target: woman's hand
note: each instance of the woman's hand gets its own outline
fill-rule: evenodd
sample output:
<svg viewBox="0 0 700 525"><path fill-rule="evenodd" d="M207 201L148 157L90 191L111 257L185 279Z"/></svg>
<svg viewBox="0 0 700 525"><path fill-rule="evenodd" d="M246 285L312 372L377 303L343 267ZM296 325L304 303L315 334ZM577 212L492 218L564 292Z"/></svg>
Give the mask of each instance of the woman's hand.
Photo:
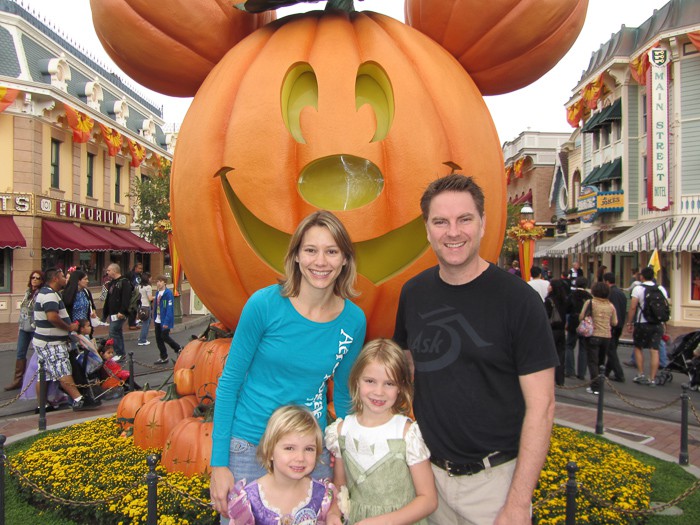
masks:
<svg viewBox="0 0 700 525"><path fill-rule="evenodd" d="M227 519L229 518L228 509L228 494L233 489L235 482L232 472L226 467L212 467L210 482L210 493L214 509Z"/></svg>
<svg viewBox="0 0 700 525"><path fill-rule="evenodd" d="M336 513L332 512L331 512L327 515L326 520L326 525L343 525L343 523L340 515Z"/></svg>

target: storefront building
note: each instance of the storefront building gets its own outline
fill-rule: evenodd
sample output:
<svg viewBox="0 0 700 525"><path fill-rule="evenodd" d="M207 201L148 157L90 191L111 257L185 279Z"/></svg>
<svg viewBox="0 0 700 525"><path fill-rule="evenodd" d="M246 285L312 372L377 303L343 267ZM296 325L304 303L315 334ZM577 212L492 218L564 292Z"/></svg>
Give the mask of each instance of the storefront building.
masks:
<svg viewBox="0 0 700 525"><path fill-rule="evenodd" d="M648 265L654 251L658 249L662 270L657 279L670 291L672 306L672 324L700 328L700 128L700 10L700 3L688 0L672 0L637 28L623 27L594 53L567 106L567 120L576 130L567 146L569 154L569 171L559 182L556 216L567 221L567 238L549 249L547 255L564 258L568 267L576 259L588 275L595 275L602 265L615 273L621 287L629 286L634 270Z"/></svg>
<svg viewBox="0 0 700 525"><path fill-rule="evenodd" d="M134 212L130 193L133 179L157 176L171 161L175 134L165 134L162 111L57 33L45 23L12 1L0 0L0 172L0 322L14 322L18 316L19 304L26 288L28 276L33 269L76 267L87 272L92 286L101 287L105 267L112 262L119 263L124 274L138 261L148 270L159 274L163 268L163 251L142 238L133 226Z"/></svg>

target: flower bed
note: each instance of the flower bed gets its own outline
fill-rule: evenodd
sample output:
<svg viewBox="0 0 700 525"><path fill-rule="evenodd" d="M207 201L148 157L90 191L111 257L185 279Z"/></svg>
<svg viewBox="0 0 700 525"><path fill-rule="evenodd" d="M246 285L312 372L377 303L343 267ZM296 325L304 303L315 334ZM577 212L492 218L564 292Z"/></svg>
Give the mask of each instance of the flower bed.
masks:
<svg viewBox="0 0 700 525"><path fill-rule="evenodd" d="M146 459L147 453L133 444L133 439L120 437L116 417L98 419L73 426L38 440L28 449L8 459L12 476L17 479L23 495L36 506L58 510L64 515L81 523L120 524L146 524L147 512ZM160 465L155 471L166 479L158 484L158 523L163 525L218 524L218 514L205 505L209 502L209 478L201 476L187 477L179 473L167 473ZM55 501L45 493L64 501ZM38 490L30 486L27 480L36 485ZM28 479L19 479L19 472ZM193 496L196 500L188 499L185 495ZM80 502L94 502L86 506ZM98 499L108 501L97 503ZM160 452L153 449L150 453Z"/></svg>
<svg viewBox="0 0 700 525"><path fill-rule="evenodd" d="M614 444L587 434L563 427L555 426L552 436L549 454L540 476L539 484L534 495L535 502L558 490L568 479L566 468L567 462L574 461L578 467L576 478L580 486L584 487L599 500L613 503L615 507L627 510L649 509L651 490L651 479L655 469L637 460ZM577 498L577 524L625 525L636 521L619 511L603 507L592 502L588 496L580 491ZM537 525L563 525L565 520L566 496L563 492L534 511Z"/></svg>
<svg viewBox="0 0 700 525"><path fill-rule="evenodd" d="M147 517L146 452L134 445L132 438L120 437L116 418L99 419L70 427L37 440L30 448L9 458L10 471L19 484L24 497L38 507L57 509L64 515L81 523L120 524L144 524ZM649 508L653 468L635 459L617 446L590 435L561 427L555 427L548 457L535 493L535 516L537 525L563 525L565 521L565 495L563 491L538 506L537 502L560 490L567 479L566 465L570 460L578 464L577 480L600 500L613 502L617 507L630 510ZM186 477L178 473L167 473L159 466L156 471L163 477L158 486L158 523L163 525L218 524L218 516L209 506L209 479L202 476ZM589 497L580 493L578 497L577 524L625 525L635 521L621 513L592 503ZM56 501L45 494L61 499ZM28 479L20 479L19 472Z"/></svg>

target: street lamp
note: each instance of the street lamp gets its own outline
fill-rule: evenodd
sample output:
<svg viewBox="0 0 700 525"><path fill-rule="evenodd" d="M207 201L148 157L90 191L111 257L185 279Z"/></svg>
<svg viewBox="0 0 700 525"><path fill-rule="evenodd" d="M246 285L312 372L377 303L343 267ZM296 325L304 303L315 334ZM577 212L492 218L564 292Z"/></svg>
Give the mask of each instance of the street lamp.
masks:
<svg viewBox="0 0 700 525"><path fill-rule="evenodd" d="M544 236L545 231L543 227L536 225L534 219L534 210L528 201L521 209L521 218L518 224L508 229L506 233L509 237L518 241L519 256L522 278L528 282L530 278L530 270L532 266L534 257L535 240L540 239Z"/></svg>

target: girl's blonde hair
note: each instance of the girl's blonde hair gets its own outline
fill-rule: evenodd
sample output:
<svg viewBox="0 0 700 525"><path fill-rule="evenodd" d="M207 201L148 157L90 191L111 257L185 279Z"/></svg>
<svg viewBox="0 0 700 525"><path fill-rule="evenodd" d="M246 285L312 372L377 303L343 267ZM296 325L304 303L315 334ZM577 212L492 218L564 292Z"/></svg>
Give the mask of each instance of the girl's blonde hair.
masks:
<svg viewBox="0 0 700 525"><path fill-rule="evenodd" d="M409 364L404 351L392 340L380 338L367 342L353 365L349 379L349 387L352 403L352 412L361 414L363 407L360 397L359 388L361 377L366 367L373 362L377 362L385 367L388 374L398 387L398 394L397 399L392 409L393 413L408 415L411 411L413 392Z"/></svg>
<svg viewBox="0 0 700 525"><path fill-rule="evenodd" d="M284 261L285 277L279 281L282 286L282 296L287 297L295 297L299 295L301 280L301 271L296 260L303 238L307 231L314 226L326 227L346 260L346 264L342 267L341 272L334 284L334 294L344 299L355 297L359 294L353 288L356 278L356 258L354 248L349 235L341 221L333 214L327 211L322 210L313 213L303 219L296 229L290 241Z"/></svg>
<svg viewBox="0 0 700 525"><path fill-rule="evenodd" d="M269 473L273 472L274 466L272 460L274 448L283 436L290 433L297 433L303 435L314 435L316 443L316 461L320 457L323 447L323 437L322 432L316 420L309 410L301 406L290 405L281 407L275 410L268 421L265 431L258 446L256 455L258 460Z"/></svg>

